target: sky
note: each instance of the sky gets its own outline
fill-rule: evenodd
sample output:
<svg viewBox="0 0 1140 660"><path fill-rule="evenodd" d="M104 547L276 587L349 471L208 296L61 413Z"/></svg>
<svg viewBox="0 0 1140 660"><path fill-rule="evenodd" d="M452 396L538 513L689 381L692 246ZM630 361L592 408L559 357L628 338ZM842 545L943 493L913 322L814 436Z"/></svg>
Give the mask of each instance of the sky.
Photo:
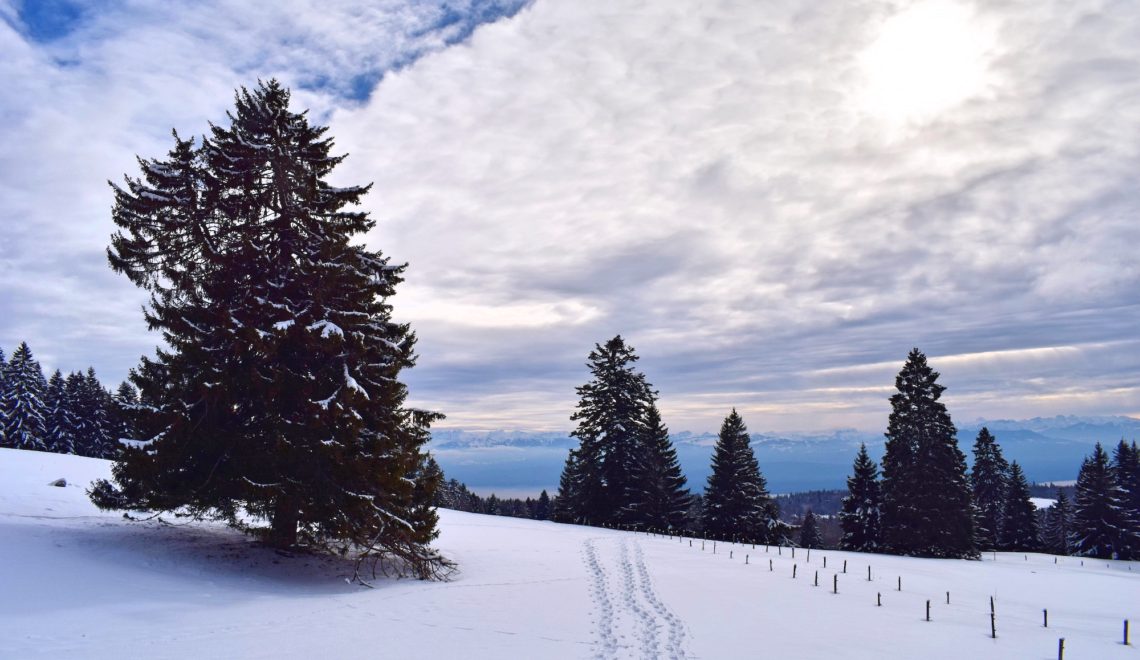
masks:
<svg viewBox="0 0 1140 660"><path fill-rule="evenodd" d="M278 2L98 0L0 1L0 345L8 354L24 340L48 370L92 367L112 389L158 341L142 320L145 295L106 266L112 197L107 181L138 173L135 157L160 157L172 146L171 129L195 136L224 119L237 87L276 76L349 157L332 176L335 184L375 184L365 203L378 225L364 240L410 269L392 304L418 333L419 365L404 374L414 404L446 413L445 427L567 431L590 348L620 333L634 347L672 430L713 431L733 406L756 432L885 427L895 376L912 346L925 351L947 389L943 398L956 420L1082 415L1140 415L1140 271L1140 6L1133 2L966 0L784 2L592 0Z"/></svg>

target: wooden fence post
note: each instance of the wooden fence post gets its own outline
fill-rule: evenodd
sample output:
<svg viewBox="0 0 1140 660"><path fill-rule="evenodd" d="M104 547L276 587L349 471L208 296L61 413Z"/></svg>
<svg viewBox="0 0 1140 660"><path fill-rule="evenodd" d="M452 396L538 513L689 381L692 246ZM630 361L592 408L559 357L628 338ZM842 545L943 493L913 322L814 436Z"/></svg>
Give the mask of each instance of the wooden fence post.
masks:
<svg viewBox="0 0 1140 660"><path fill-rule="evenodd" d="M1058 660L1063 660L1064 656L1064 644L1065 638L1059 638L1058 649Z"/></svg>
<svg viewBox="0 0 1140 660"><path fill-rule="evenodd" d="M838 593L837 588L838 574L833 575L833 593L836 594Z"/></svg>
<svg viewBox="0 0 1140 660"><path fill-rule="evenodd" d="M793 574L792 576L794 580L796 578L797 566L796 564L793 564Z"/></svg>
<svg viewBox="0 0 1140 660"><path fill-rule="evenodd" d="M1048 626L1048 613L1047 609L1043 609L1043 627L1047 628Z"/></svg>
<svg viewBox="0 0 1140 660"><path fill-rule="evenodd" d="M930 599L926 600L926 621L930 621Z"/></svg>
<svg viewBox="0 0 1140 660"><path fill-rule="evenodd" d="M881 606L881 592L877 592L877 606Z"/></svg>

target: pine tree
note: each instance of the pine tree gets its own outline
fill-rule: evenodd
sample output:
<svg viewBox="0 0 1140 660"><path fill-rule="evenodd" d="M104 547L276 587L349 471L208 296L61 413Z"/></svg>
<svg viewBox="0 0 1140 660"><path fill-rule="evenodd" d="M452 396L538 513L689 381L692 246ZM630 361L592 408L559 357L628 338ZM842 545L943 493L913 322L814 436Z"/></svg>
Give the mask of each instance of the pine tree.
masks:
<svg viewBox="0 0 1140 660"><path fill-rule="evenodd" d="M581 509L581 504L576 486L580 479L577 458L577 450L571 449L568 454L560 479L559 488L553 506L552 519L558 522L569 523L578 522L578 513Z"/></svg>
<svg viewBox="0 0 1140 660"><path fill-rule="evenodd" d="M817 522L816 517L809 507L802 522L800 531L799 546L806 548L820 548L822 545L822 539Z"/></svg>
<svg viewBox="0 0 1140 660"><path fill-rule="evenodd" d="M1062 490L1058 487L1056 502L1046 512L1044 528L1041 535L1044 548L1049 552L1055 554L1068 555L1071 549L1070 540L1072 525L1072 512L1068 498Z"/></svg>
<svg viewBox="0 0 1140 660"><path fill-rule="evenodd" d="M881 497L877 466L868 455L865 444L861 444L860 450L853 465L853 474L847 480L849 494L843 501L842 509L839 515L843 534L839 544L842 549L866 552L875 552L881 546Z"/></svg>
<svg viewBox="0 0 1140 660"><path fill-rule="evenodd" d="M71 426L70 431L76 453L83 456L110 459L115 457L118 447L113 436L110 410L112 403L111 395L104 389L98 380L93 369L89 368L87 373L74 372L67 377L64 388Z"/></svg>
<svg viewBox="0 0 1140 660"><path fill-rule="evenodd" d="M734 408L723 422L713 454L710 474L703 499L703 530L714 538L764 543L781 541L786 535L786 526L779 521L777 505L768 492L766 482L759 469L744 421Z"/></svg>
<svg viewBox="0 0 1140 660"><path fill-rule="evenodd" d="M1126 527L1122 512L1122 495L1114 479L1107 454L1098 442L1092 454L1084 459L1078 476L1074 509L1072 549L1074 555L1104 558L1115 558L1119 556L1121 537Z"/></svg>
<svg viewBox="0 0 1140 660"><path fill-rule="evenodd" d="M544 488L541 492L535 504L534 517L537 520L546 520L550 519L552 510L551 507L551 500L546 490Z"/></svg>
<svg viewBox="0 0 1140 660"><path fill-rule="evenodd" d="M4 446L20 449L47 451L46 406L44 400L47 384L40 366L33 356L26 342L22 342L8 362L6 372L7 388L0 402L0 424L3 428Z"/></svg>
<svg viewBox="0 0 1140 660"><path fill-rule="evenodd" d="M604 345L596 344L588 359L592 380L576 389L580 399L572 419L579 423L571 435L579 439L580 445L568 459L564 474L572 479L567 503L573 520L588 524L629 523L626 504L634 498L636 489L633 479L638 458L643 455L642 441L645 436L643 428L646 412L653 401L654 393L644 375L634 370L632 365L639 359L619 334Z"/></svg>
<svg viewBox="0 0 1140 660"><path fill-rule="evenodd" d="M133 420L133 416L137 410L139 403L137 390L128 382L123 381L118 388L113 398L111 412L111 421L112 437L116 443L120 443L124 440L135 441L137 434Z"/></svg>
<svg viewBox="0 0 1140 660"><path fill-rule="evenodd" d="M45 395L46 447L48 451L65 454L71 454L75 453L73 430L74 426L70 404L67 394L65 382L61 372L57 369L48 381L48 385Z"/></svg>
<svg viewBox="0 0 1140 660"><path fill-rule="evenodd" d="M676 452L656 405L651 403L647 409L643 427L642 454L634 466L631 497L625 519L639 529L670 529L683 527L691 496L685 486L686 480L681 470Z"/></svg>
<svg viewBox="0 0 1140 660"><path fill-rule="evenodd" d="M1111 468L1114 480L1121 502L1121 529L1120 538L1117 543L1118 555L1125 559L1140 559L1140 454L1135 443L1126 443L1122 438L1115 449Z"/></svg>
<svg viewBox="0 0 1140 660"><path fill-rule="evenodd" d="M886 447L882 465L882 517L883 539L886 548L897 554L920 556L970 558L978 556L974 542L974 528L965 459L957 445L956 430L944 405L938 400L945 388L937 383L938 374L927 365L926 356L914 348L896 379L897 393L891 397L892 411L889 418Z"/></svg>
<svg viewBox="0 0 1140 660"><path fill-rule="evenodd" d="M1002 536L1002 523L1005 514L1003 508L1009 488L1009 465L1004 458L1000 447L987 427L983 427L979 432L973 448L974 461L971 475L972 497L977 514L975 518L975 530L979 549L995 549L999 547Z"/></svg>
<svg viewBox="0 0 1140 660"><path fill-rule="evenodd" d="M1 346L0 349L0 406L7 395L9 388L7 373L7 359ZM0 409L0 447L8 447L6 440L4 419L2 407Z"/></svg>
<svg viewBox="0 0 1140 660"><path fill-rule="evenodd" d="M289 91L273 80L237 92L228 126L212 125L200 148L174 134L174 146L165 160L139 160L143 176L114 187L117 232L107 253L112 267L152 294L145 319L169 346L131 372L142 403L136 421L144 446L127 448L113 472L116 484L99 482L92 495L99 507L181 511L242 526L241 511L269 521L261 533L276 547L290 547L299 542L325 549L352 550L423 578L434 575L444 562L429 545L437 534L432 485L415 481L424 474L429 426L439 415L405 407L407 391L398 374L415 363L415 336L408 325L392 322L389 301L406 268L352 240L375 226L366 213L344 209L360 203L369 186L331 187L326 180L345 156L334 156L325 128L311 126L305 114L289 110Z"/></svg>
<svg viewBox="0 0 1140 660"><path fill-rule="evenodd" d="M1038 535L1036 509L1031 500L1029 487L1023 472L1015 460L1009 467L1008 485L1003 508L1004 514L1002 522L1000 542L1003 549L1014 551L1032 551L1038 548Z"/></svg>

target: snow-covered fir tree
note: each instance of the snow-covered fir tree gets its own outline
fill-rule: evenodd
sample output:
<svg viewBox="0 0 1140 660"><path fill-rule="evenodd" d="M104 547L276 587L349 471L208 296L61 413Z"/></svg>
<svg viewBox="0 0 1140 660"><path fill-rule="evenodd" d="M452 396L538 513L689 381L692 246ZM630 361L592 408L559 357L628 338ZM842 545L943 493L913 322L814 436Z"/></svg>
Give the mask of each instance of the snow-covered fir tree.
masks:
<svg viewBox="0 0 1140 660"><path fill-rule="evenodd" d="M71 432L75 453L84 456L111 459L117 455L118 446L113 433L110 408L112 404L111 396L103 387L96 376L92 367L85 373L75 372L66 377L65 392L71 423Z"/></svg>
<svg viewBox="0 0 1140 660"><path fill-rule="evenodd" d="M109 251L111 266L151 293L146 319L170 347L145 360L131 373L142 403L136 421L142 446L129 447L114 468L115 483L100 482L92 495L99 507L181 511L198 516L219 518L244 529L243 510L269 522L263 533L272 546L289 547L298 544L357 552L420 577L434 576L445 562L429 545L437 534L432 487L421 484L429 425L438 415L408 407L400 372L415 364L415 335L407 324L393 322L390 300L406 268L353 241L375 225L366 212L346 210L360 203L369 186L334 187L326 180L345 157L333 155L326 128L311 126L305 114L289 109L290 92L274 80L238 90L227 125L213 125L200 147L174 134L174 146L165 159L140 159L141 175L115 187L114 219L119 228Z"/></svg>
<svg viewBox="0 0 1140 660"><path fill-rule="evenodd" d="M1127 443L1122 438L1114 450L1111 469L1121 502L1121 537L1117 545L1118 554L1125 559L1140 559L1140 453L1135 442Z"/></svg>
<svg viewBox="0 0 1140 660"><path fill-rule="evenodd" d="M122 382L113 396L111 414L111 422L112 438L117 444L124 440L135 440L137 435L134 426L133 417L136 413L139 404L137 390L128 382Z"/></svg>
<svg viewBox="0 0 1140 660"><path fill-rule="evenodd" d="M854 462L852 475L847 479L848 495L844 498L839 517L843 535L840 542L841 549L865 552L873 552L879 549L881 542L881 496L877 466L867 453L865 444L861 444L860 450Z"/></svg>
<svg viewBox="0 0 1140 660"><path fill-rule="evenodd" d="M1041 532L1041 539L1044 550L1054 554L1069 555L1071 550L1072 508L1068 498L1062 490L1058 488L1055 503L1046 510L1045 516L1044 527Z"/></svg>
<svg viewBox="0 0 1140 660"><path fill-rule="evenodd" d="M806 513L801 524L799 539L799 546L806 548L820 548L822 545L822 538L816 517L810 507Z"/></svg>
<svg viewBox="0 0 1140 660"><path fill-rule="evenodd" d="M632 367L639 358L619 334L604 344L596 344L587 360L592 379L576 389L580 399L571 418L578 425L571 434L579 440L579 445L568 458L563 473L567 485L565 503L570 520L590 524L627 524L633 522L626 504L634 499L637 488L634 481L638 459L643 455L645 417L655 395L645 376Z"/></svg>
<svg viewBox="0 0 1140 660"><path fill-rule="evenodd" d="M975 530L979 549L999 549L1002 536L1001 526L1005 514L1003 508L1009 488L1009 464L1003 456L1002 451L995 438L985 426L979 432L973 447L973 465L970 478L973 502L977 514L975 518Z"/></svg>
<svg viewBox="0 0 1140 660"><path fill-rule="evenodd" d="M681 470L676 451L656 404L650 403L642 427L643 437L641 441L640 456L635 462L629 502L622 517L630 524L639 529L672 529L683 527L691 496L686 487L686 479Z"/></svg>
<svg viewBox="0 0 1140 660"><path fill-rule="evenodd" d="M0 425L3 429L4 446L19 449L47 451L47 428L45 396L48 385L40 365L35 359L27 343L23 341L11 356L5 371L6 388L0 401Z"/></svg>
<svg viewBox="0 0 1140 660"><path fill-rule="evenodd" d="M896 378L897 393L892 396L885 455L882 464L882 523L884 547L890 551L904 555L965 558L979 556L975 546L973 515L965 459L957 444L955 428L945 406L939 400L945 387L937 383L938 374L928 366L926 356L916 348L911 351L904 366Z"/></svg>
<svg viewBox="0 0 1140 660"><path fill-rule="evenodd" d="M1038 548L1038 529L1036 509L1030 498L1029 485L1019 464L1015 460L1009 467L1006 495L1003 506L1003 517L1001 526L1000 547L1005 550L1018 551L1032 551Z"/></svg>
<svg viewBox="0 0 1140 660"><path fill-rule="evenodd" d="M1 346L0 349L0 406L8 391L7 368L7 359ZM7 447L5 437L4 422L2 408L0 408L0 447Z"/></svg>
<svg viewBox="0 0 1140 660"><path fill-rule="evenodd" d="M73 414L71 408L66 389L66 383L61 371L57 369L49 379L45 397L45 415L47 435L47 450L56 453L71 454L75 453L74 426Z"/></svg>
<svg viewBox="0 0 1140 660"><path fill-rule="evenodd" d="M751 446L745 422L734 408L722 424L712 458L711 469L703 499L703 529L710 537L745 542L772 543L786 538L787 526L779 520L778 506L770 495Z"/></svg>
<svg viewBox="0 0 1140 660"><path fill-rule="evenodd" d="M1119 488L1113 475L1108 456L1101 444L1097 443L1092 454L1083 460L1077 480L1073 519L1072 550L1075 555L1102 558L1117 558L1120 554L1122 539L1127 532L1123 511L1123 494Z"/></svg>
<svg viewBox="0 0 1140 660"><path fill-rule="evenodd" d="M577 522L578 511L582 508L577 487L581 479L579 473L576 449L570 449L560 476L559 487L552 507L552 519L558 522L568 523Z"/></svg>

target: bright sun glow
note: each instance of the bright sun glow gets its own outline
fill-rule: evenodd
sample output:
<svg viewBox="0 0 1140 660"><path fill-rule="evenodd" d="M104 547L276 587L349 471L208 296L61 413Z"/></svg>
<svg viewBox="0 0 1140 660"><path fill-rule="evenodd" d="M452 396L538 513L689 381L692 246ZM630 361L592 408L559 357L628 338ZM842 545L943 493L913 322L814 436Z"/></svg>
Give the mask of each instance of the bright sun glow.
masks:
<svg viewBox="0 0 1140 660"><path fill-rule="evenodd" d="M984 91L987 85L989 52L993 43L993 31L978 23L972 11L953 1L934 0L917 4L889 18L882 26L879 36L859 58L868 83L864 90L863 107L870 113L895 123L905 123L927 121L967 99Z"/></svg>

